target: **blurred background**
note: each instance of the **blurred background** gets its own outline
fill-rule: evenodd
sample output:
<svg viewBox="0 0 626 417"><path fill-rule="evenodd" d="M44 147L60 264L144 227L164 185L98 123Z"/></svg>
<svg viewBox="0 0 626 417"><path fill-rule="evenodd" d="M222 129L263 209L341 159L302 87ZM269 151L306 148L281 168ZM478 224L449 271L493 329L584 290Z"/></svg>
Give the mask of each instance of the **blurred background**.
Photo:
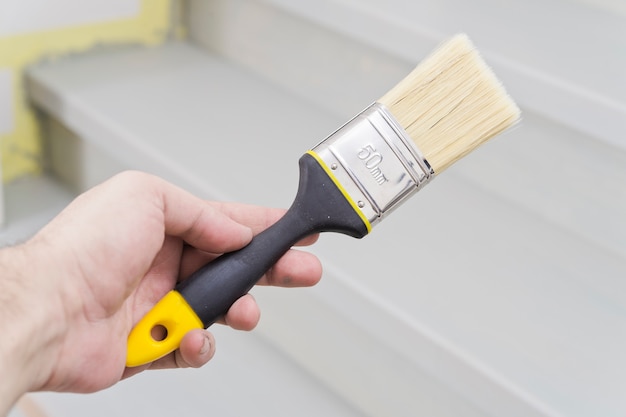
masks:
<svg viewBox="0 0 626 417"><path fill-rule="evenodd" d="M328 234L313 249L325 266L324 278L316 288L292 290L261 288L253 290L264 314L258 329L248 334L215 327L219 353L204 369L145 373L101 393L86 395L39 393L25 396L10 417L144 415L297 416L626 416L626 16L626 4L620 0L359 0L290 1L286 0L0 0L0 144L3 193L1 242L8 245L28 238L81 191L128 167L152 172L206 198L287 207L297 187L297 158L390 88L441 41L459 32L467 33L523 110L523 123L462 160L388 218L362 241Z"/></svg>

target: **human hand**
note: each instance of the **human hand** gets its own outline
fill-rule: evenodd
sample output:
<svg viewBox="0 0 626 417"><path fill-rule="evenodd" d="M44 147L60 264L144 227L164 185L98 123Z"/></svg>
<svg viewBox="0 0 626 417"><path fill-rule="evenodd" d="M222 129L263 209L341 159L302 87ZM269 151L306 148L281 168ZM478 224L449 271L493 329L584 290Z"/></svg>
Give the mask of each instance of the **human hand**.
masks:
<svg viewBox="0 0 626 417"><path fill-rule="evenodd" d="M192 331L183 339L179 350L144 367L125 369L127 337L134 324L177 282L220 254L238 249L246 245L252 237L276 221L285 211L237 204L206 202L158 178L138 172L126 172L115 177L80 196L25 245L0 251L0 264L5 271L0 286L10 297L8 308L18 322L14 327L0 315L0 329L15 335L14 341L24 340L24 347L16 342L13 361L0 366L11 371L21 362L24 368L16 376L22 391L49 390L88 392L102 389L133 373L149 368L201 366L213 357L215 346L213 337L205 330ZM316 257L306 252L291 250L261 279L260 284L284 286L313 286L321 278L321 266ZM238 299L225 316L223 322L234 328L246 330L254 328L259 319L259 309L250 295ZM300 244L312 244L317 237L310 237Z"/></svg>

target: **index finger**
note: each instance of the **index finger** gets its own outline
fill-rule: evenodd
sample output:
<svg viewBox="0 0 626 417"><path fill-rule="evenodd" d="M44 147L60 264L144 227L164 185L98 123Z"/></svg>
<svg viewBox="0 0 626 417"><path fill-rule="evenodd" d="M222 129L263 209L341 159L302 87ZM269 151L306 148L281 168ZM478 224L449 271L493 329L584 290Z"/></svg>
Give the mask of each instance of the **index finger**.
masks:
<svg viewBox="0 0 626 417"><path fill-rule="evenodd" d="M168 182L157 177L149 176L152 190L157 197L156 203L162 212L162 219L166 234L180 237L189 244L199 249L210 252L217 253L229 252L245 246L252 238L253 233L250 227L246 226L230 217L207 202L180 188Z"/></svg>

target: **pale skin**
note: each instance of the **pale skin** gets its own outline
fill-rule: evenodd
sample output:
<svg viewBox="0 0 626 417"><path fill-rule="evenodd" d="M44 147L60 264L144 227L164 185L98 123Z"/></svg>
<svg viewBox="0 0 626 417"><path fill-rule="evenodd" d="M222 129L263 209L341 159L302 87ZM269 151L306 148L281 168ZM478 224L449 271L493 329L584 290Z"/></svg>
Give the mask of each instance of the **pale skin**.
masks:
<svg viewBox="0 0 626 417"><path fill-rule="evenodd" d="M0 250L0 416L6 415L14 403L26 392L44 390L83 392L99 391L143 370L182 367L200 367L209 361L215 353L215 340L207 330L193 330L186 335L177 351L148 365L136 368L125 368L126 339L134 324L176 283L219 254L243 247L258 233L280 218L285 211L231 203L206 202L156 177L136 172L127 172L118 175L80 196L35 236L23 245ZM259 284L282 286L311 286L319 281L322 271L318 259L312 254L292 249L262 278ZM252 330L259 320L260 311L252 296L246 295L238 300L225 315L222 323L241 330ZM316 240L315 236L300 243L307 246Z"/></svg>

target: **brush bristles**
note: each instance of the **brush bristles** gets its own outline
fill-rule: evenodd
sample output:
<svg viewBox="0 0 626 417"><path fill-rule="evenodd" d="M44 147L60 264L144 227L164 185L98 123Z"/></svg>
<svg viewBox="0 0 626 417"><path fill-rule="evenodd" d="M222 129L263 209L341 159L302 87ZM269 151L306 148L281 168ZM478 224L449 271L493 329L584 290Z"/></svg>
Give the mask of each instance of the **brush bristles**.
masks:
<svg viewBox="0 0 626 417"><path fill-rule="evenodd" d="M519 118L520 111L465 35L457 35L447 42L422 62L406 77L378 101L387 107L406 131L436 173L441 172L484 142L514 124Z"/></svg>

